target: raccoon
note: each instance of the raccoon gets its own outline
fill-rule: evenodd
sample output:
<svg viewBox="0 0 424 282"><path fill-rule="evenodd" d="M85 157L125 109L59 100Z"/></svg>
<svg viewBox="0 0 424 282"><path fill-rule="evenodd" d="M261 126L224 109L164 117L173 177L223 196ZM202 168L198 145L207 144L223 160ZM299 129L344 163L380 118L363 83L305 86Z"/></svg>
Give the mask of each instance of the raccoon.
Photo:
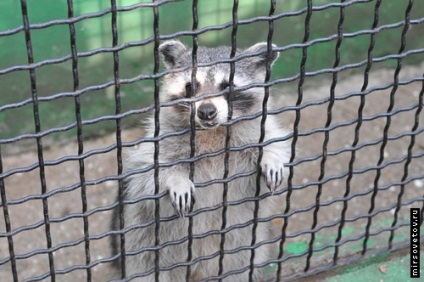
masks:
<svg viewBox="0 0 424 282"><path fill-rule="evenodd" d="M213 48L199 47L197 51L197 66L194 82L192 78L192 49L175 39L162 43L158 48L165 67L169 71L164 78L160 93L160 101L169 103L160 108L158 154L160 167L158 173L159 194L165 194L159 200L160 225L158 234L159 246L155 246L155 189L154 164L155 146L153 142L144 142L129 152L125 163L126 171L143 170L143 172L132 175L125 180L123 216L125 223L126 276L141 281L154 281L156 251L158 247L159 281L186 281L187 264L191 273L189 281L199 281L205 279L215 280L220 273L220 249L223 231L225 238L221 273L224 281L248 281L251 253L252 233L255 204L253 198L256 192L256 172L260 145L262 105L265 91L263 87L237 88L265 81L267 65L272 65L280 55L276 51L268 52L267 43L259 43L244 50L237 50L236 56L251 55L234 62L234 77L230 83L231 64L227 62L232 48L224 46ZM263 152L260 164L261 172L261 186L256 234L256 243L272 238L272 223L262 219L282 212L281 199L271 193L282 187L284 176L284 165L289 159L290 151L288 142L280 140L289 133L279 126L273 114L266 117ZM260 280L260 269L257 265L272 259L274 255L269 243L255 247L253 279ZM192 157L191 135L190 131L192 116L194 114L194 166L183 160ZM227 182L226 223L222 231L224 182ZM224 179L224 162L226 153L227 135L229 133L228 177ZM189 216L192 220L191 260L187 262L189 238ZM155 122L150 118L146 130L146 136L153 137L155 132ZM119 230L119 216L117 207L114 212L112 229ZM119 253L119 237L115 236L111 242L115 254ZM214 62L227 59L226 63ZM194 170L190 181L190 169ZM187 99L193 92L195 97ZM229 83L234 86L229 90Z"/></svg>

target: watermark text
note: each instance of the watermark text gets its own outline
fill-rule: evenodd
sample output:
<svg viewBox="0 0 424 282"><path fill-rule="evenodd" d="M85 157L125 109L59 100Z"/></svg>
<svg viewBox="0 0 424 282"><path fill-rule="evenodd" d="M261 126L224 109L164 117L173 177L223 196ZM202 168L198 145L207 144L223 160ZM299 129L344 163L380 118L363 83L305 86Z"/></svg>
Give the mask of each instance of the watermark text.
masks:
<svg viewBox="0 0 424 282"><path fill-rule="evenodd" d="M420 208L411 208L410 211L410 278L420 278Z"/></svg>

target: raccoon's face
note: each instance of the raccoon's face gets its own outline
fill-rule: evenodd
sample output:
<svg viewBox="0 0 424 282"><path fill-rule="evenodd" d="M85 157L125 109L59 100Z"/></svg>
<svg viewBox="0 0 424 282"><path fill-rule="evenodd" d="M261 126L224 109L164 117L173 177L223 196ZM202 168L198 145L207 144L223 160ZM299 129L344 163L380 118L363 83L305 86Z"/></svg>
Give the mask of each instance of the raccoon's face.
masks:
<svg viewBox="0 0 424 282"><path fill-rule="evenodd" d="M249 57L236 62L234 75L231 89L230 84L231 67L229 63L216 63L206 66L200 66L196 68L196 78L192 80L192 50L180 42L172 40L162 43L159 48L166 69L189 68L178 72L173 72L165 76L161 92L161 98L166 101L178 101L171 109L173 114L173 123L179 123L183 126L190 126L191 109L195 111L194 116L197 129L212 129L226 123L232 118L259 112L261 110L264 90L260 87L249 88L242 91L237 88L256 83L264 83L267 64L272 64L278 57L278 52L273 51L269 57L266 43L259 43L243 51L237 50L236 56L243 54L256 53L255 57ZM229 60L231 48L224 46L216 48L199 47L197 54L197 60L198 64L215 62L221 60ZM188 97L195 98L193 102L188 101Z"/></svg>

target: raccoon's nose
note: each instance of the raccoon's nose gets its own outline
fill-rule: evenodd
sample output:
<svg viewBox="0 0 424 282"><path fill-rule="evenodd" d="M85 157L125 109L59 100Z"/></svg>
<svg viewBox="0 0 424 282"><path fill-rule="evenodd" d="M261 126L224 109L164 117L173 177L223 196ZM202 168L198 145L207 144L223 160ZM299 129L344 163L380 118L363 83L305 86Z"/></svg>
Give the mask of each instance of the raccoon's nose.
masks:
<svg viewBox="0 0 424 282"><path fill-rule="evenodd" d="M212 104L211 103L207 103L199 106L197 113L198 117L203 120L213 120L217 115L217 111L216 107Z"/></svg>

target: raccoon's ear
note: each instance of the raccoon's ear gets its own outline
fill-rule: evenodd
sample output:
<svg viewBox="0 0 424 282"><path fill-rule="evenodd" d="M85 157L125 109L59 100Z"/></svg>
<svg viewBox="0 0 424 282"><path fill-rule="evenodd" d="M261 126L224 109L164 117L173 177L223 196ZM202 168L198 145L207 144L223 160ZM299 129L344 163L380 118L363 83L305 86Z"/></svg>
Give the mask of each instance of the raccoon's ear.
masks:
<svg viewBox="0 0 424 282"><path fill-rule="evenodd" d="M180 58L182 54L188 50L187 46L186 46L182 43L180 41L174 40L170 40L161 44L158 49L162 57L165 67L168 69L175 67L177 64L178 59Z"/></svg>
<svg viewBox="0 0 424 282"><path fill-rule="evenodd" d="M268 54L268 46L266 42L262 42L256 44L245 50L246 53L256 53L260 52L261 54L250 58L248 59L258 67L265 67L268 62L271 66L277 60L279 56L279 52L277 51L272 51L271 54ZM276 44L272 44L272 49L273 49L277 48Z"/></svg>

